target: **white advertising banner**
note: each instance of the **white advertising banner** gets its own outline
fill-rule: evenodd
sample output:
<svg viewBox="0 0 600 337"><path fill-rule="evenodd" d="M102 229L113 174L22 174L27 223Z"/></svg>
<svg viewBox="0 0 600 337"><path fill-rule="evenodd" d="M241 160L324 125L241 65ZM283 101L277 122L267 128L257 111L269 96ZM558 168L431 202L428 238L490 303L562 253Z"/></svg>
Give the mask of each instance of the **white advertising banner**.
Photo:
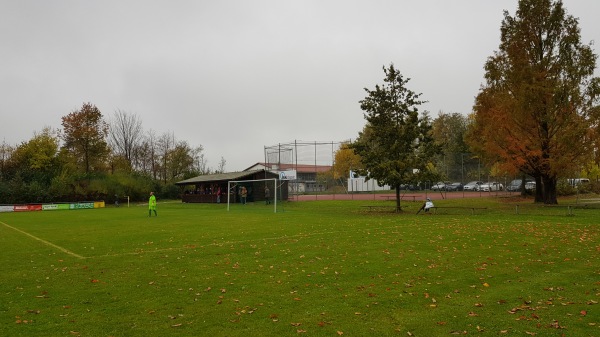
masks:
<svg viewBox="0 0 600 337"><path fill-rule="evenodd" d="M282 180L296 180L297 178L297 174L296 170L285 170L287 171L283 171L279 172L279 179Z"/></svg>
<svg viewBox="0 0 600 337"><path fill-rule="evenodd" d="M12 205L0 205L0 212L13 212L14 210L14 206Z"/></svg>

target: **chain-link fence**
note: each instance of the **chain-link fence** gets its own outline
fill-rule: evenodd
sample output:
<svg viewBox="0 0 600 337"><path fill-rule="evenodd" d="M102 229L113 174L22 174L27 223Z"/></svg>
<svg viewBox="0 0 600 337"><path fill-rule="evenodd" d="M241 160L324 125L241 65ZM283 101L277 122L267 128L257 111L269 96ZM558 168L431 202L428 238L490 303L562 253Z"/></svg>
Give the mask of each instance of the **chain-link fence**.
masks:
<svg viewBox="0 0 600 337"><path fill-rule="evenodd" d="M354 193L381 193L381 188L354 188L357 182L352 180L350 176L334 178L333 169L336 153L342 144L350 141L295 141L265 147L265 166L272 171L286 172L290 178L289 187L291 195L306 194L333 193L343 194ZM535 180L531 177L520 174L511 174L495 172L476 155L471 153L449 153L431 159L431 163L439 179L432 181L408 181L402 185L402 189L411 190L424 190L445 192L464 191L491 192L509 194L525 192L531 194L535 191ZM559 194L572 194L588 190L593 190L595 185L599 185L597 179L589 179L590 185L569 183L578 180L579 177L561 178L558 183ZM364 186L373 186L373 180L369 181L363 182Z"/></svg>

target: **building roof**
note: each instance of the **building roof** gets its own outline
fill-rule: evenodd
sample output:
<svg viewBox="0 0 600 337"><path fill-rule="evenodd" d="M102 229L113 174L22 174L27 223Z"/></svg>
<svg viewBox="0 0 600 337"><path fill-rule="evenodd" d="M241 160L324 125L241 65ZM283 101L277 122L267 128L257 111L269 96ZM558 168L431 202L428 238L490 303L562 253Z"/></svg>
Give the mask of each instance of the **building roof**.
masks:
<svg viewBox="0 0 600 337"><path fill-rule="evenodd" d="M227 181L236 180L251 176L257 173L262 172L266 170L253 170L249 171L235 172L202 175L196 177L177 182L174 184L179 185L188 185L192 184L212 182L219 181Z"/></svg>

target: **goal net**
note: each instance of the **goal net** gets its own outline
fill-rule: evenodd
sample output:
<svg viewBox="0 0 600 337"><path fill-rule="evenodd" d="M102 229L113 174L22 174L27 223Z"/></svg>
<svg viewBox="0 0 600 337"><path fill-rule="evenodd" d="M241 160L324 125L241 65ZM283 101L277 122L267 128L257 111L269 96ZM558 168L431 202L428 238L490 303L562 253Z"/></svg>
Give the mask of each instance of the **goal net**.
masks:
<svg viewBox="0 0 600 337"><path fill-rule="evenodd" d="M228 181L227 194L227 210L229 211L231 206L236 205L247 206L248 204L258 206L273 207L273 212L277 213L277 206L278 196L281 194L279 190L280 186L276 178L271 178L267 179L243 180Z"/></svg>

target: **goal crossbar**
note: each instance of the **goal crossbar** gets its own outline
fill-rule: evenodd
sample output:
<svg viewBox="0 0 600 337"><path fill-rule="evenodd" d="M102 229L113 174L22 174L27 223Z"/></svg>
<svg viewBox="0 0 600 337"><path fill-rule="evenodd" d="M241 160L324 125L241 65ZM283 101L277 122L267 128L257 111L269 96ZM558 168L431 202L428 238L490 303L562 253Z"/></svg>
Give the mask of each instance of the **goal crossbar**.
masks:
<svg viewBox="0 0 600 337"><path fill-rule="evenodd" d="M229 211L231 202L230 203L231 193L231 189L241 183L246 183L259 182L264 181L265 183L268 181L273 181L273 198L272 198L274 206L274 213L278 212L277 211L277 178L270 178L266 179L262 179L244 180L236 180L228 181L227 186L227 211Z"/></svg>

